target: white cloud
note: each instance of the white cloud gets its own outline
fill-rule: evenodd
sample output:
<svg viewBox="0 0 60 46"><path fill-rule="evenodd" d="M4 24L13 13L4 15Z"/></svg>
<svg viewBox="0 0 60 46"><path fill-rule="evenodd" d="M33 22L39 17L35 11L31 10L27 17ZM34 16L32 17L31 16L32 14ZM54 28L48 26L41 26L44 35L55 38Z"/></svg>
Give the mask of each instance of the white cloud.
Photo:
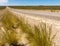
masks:
<svg viewBox="0 0 60 46"><path fill-rule="evenodd" d="M8 2L8 0L0 0L0 4L7 4Z"/></svg>

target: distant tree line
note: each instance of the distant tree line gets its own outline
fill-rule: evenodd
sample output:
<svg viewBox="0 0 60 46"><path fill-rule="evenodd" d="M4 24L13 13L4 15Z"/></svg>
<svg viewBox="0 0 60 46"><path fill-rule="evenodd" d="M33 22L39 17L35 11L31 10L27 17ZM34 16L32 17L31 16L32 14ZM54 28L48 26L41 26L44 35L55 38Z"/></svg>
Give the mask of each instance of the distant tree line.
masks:
<svg viewBox="0 0 60 46"><path fill-rule="evenodd" d="M19 9L30 9L41 10L60 10L60 6L10 6L8 7Z"/></svg>

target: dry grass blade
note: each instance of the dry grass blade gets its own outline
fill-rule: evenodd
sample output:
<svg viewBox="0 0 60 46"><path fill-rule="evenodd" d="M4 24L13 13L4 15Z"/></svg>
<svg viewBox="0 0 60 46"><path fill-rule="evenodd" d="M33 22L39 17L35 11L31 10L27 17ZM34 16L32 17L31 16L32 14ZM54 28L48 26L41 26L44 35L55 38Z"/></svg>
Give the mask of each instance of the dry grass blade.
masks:
<svg viewBox="0 0 60 46"><path fill-rule="evenodd" d="M1 21L3 25L3 29L5 30L3 34L2 39L3 44L8 43L9 44L13 43L17 44L18 40L16 31L17 25L17 24L19 21L19 20L16 16L11 13L12 12L7 11L3 16L1 19ZM17 22L17 23L16 24L16 22Z"/></svg>
<svg viewBox="0 0 60 46"><path fill-rule="evenodd" d="M31 26L32 25L30 25L23 20L25 19L21 19L20 22L19 27L20 25L20 29L22 29L22 31L28 35L27 38L30 42L31 43L30 46L53 46L53 41L51 37L52 33L51 35L52 31L52 28L50 27L49 26L47 31L47 27L46 23L44 23L40 24L40 27L35 25L34 25L33 29ZM56 35L52 36L55 38L54 36Z"/></svg>

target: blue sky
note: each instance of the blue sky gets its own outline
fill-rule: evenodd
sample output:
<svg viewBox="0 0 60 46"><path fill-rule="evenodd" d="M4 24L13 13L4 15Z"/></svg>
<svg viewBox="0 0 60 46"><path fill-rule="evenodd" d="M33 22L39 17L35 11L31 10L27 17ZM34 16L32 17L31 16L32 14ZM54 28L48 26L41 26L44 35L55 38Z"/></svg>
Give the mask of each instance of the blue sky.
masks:
<svg viewBox="0 0 60 46"><path fill-rule="evenodd" d="M29 5L27 6L32 5L60 5L60 0L0 0L0 5L20 5L18 6L23 5L24 6Z"/></svg>

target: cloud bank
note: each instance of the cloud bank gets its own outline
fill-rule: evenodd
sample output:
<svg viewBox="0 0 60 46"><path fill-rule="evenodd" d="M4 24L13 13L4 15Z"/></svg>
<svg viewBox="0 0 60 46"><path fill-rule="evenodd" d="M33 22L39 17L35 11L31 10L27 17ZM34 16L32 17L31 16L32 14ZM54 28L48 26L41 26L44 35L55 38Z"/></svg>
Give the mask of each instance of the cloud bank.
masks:
<svg viewBox="0 0 60 46"><path fill-rule="evenodd" d="M0 0L0 5L6 5L8 2L8 0Z"/></svg>

